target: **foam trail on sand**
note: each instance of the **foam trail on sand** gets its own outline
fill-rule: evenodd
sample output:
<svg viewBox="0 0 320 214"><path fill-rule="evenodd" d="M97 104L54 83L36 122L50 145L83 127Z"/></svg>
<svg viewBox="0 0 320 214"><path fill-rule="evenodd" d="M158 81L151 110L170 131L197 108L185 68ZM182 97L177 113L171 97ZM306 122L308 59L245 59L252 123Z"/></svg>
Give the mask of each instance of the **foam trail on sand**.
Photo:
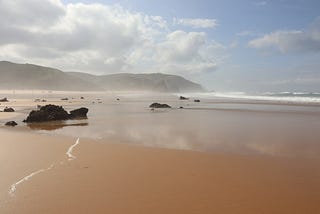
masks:
<svg viewBox="0 0 320 214"><path fill-rule="evenodd" d="M41 173L49 170L53 168L54 164L52 164L47 168L38 170L38 171L33 172L30 174L24 177L10 186L9 193L11 197L13 197L18 185L19 185L24 182L30 179L34 176ZM80 141L79 137L74 144L69 147L66 153L69 161L74 159L76 158L72 153L73 149L79 144L79 139Z"/></svg>
<svg viewBox="0 0 320 214"><path fill-rule="evenodd" d="M54 164L51 164L48 168L44 169L41 169L37 171L33 172L30 174L21 179L15 183L11 185L9 192L10 195L13 196L14 196L14 195L15 190L16 192L17 186L26 181L30 179L34 176L41 173L49 170L53 168Z"/></svg>
<svg viewBox="0 0 320 214"><path fill-rule="evenodd" d="M70 146L66 153L66 154L68 157L69 162L71 160L72 160L76 158L72 153L73 149L79 144L79 137L74 144Z"/></svg>

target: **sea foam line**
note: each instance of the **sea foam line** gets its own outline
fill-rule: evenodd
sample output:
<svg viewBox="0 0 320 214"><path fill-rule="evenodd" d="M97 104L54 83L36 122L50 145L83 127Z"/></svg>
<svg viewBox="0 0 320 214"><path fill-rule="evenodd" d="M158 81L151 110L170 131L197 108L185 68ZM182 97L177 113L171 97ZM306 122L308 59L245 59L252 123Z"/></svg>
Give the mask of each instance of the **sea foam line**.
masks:
<svg viewBox="0 0 320 214"><path fill-rule="evenodd" d="M37 171L33 172L30 174L24 177L15 183L11 185L9 192L10 195L13 196L14 196L14 192L16 191L17 187L17 186L26 181L30 179L34 176L41 173L49 170L53 168L54 164L51 164L48 168L44 169L41 169Z"/></svg>
<svg viewBox="0 0 320 214"><path fill-rule="evenodd" d="M72 160L76 158L77 157L73 155L72 152L75 147L80 143L79 141L79 137L74 144L69 147L66 153L66 154L68 157L69 162L71 160Z"/></svg>

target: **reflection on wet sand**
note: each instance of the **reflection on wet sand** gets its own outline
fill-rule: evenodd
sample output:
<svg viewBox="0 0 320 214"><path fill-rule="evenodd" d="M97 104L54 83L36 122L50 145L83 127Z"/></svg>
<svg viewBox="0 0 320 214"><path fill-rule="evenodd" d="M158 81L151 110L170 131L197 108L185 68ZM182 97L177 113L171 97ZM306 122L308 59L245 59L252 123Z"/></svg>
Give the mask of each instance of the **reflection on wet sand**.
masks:
<svg viewBox="0 0 320 214"><path fill-rule="evenodd" d="M73 127L88 126L89 124L90 123L86 122L70 124L64 122L58 121L54 121L56 122L37 123L31 123L27 124L28 127L33 130L43 130L50 131L64 128L65 127Z"/></svg>

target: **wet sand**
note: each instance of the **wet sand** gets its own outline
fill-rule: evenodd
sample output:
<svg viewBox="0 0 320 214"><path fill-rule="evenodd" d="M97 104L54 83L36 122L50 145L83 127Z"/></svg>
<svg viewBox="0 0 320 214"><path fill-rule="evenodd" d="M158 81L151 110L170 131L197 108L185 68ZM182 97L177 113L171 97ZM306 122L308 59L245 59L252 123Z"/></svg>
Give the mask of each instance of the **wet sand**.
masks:
<svg viewBox="0 0 320 214"><path fill-rule="evenodd" d="M320 147L318 142L320 138L319 112L300 110L291 112L270 110L270 106L259 109L239 110L238 106L227 109L206 109L206 103L202 101L200 109L194 109L198 104L176 101L176 98L157 98L174 106L185 105L186 109L161 110L152 113L145 107L151 99L121 98L121 102L116 101L113 96L103 105L90 105L90 119L76 124L54 124L49 126L29 127L21 124L14 128L0 128L0 214L14 213L110 213L114 214L173 213L224 213L254 214L259 213L299 214L303 213L310 214L320 213ZM29 98L24 100L17 99L12 104L17 106L18 115L7 113L0 114L0 121L25 117L27 111L36 104ZM71 104L52 97L51 102L71 108L88 103L95 99L93 94L90 99ZM101 138L91 136L102 132ZM175 121L180 121L178 127ZM53 131L56 127L60 131Z"/></svg>
<svg viewBox="0 0 320 214"><path fill-rule="evenodd" d="M1 180L2 203L0 207L1 213L153 213L287 213L320 213L320 159L292 158L228 154L221 154L154 148L80 139L79 144L75 145L76 139L42 136L25 133L19 134L7 131L4 135L1 131L1 136L5 138L5 143L1 142L1 175L5 175ZM29 180L19 185L13 197L8 192L10 185L31 172L48 168L52 163L56 164L52 169L36 175ZM75 158L68 161L67 150L73 145L72 152ZM18 157L31 161L27 163L19 163ZM14 147L20 148L18 152Z"/></svg>

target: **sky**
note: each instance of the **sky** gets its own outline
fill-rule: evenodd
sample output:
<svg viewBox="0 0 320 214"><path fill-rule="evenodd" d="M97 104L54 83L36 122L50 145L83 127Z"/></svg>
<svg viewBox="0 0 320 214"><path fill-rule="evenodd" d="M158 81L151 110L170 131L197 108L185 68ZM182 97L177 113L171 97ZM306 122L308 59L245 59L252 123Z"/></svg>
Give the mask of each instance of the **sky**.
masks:
<svg viewBox="0 0 320 214"><path fill-rule="evenodd" d="M30 63L53 67L66 71L77 71L95 74L125 73L152 73L157 72L180 75L186 78L201 83L207 90L262 92L273 91L320 92L320 0L243 0L239 1L223 0L164 0L160 1L142 0L31 0L0 0L0 59L20 63Z"/></svg>

